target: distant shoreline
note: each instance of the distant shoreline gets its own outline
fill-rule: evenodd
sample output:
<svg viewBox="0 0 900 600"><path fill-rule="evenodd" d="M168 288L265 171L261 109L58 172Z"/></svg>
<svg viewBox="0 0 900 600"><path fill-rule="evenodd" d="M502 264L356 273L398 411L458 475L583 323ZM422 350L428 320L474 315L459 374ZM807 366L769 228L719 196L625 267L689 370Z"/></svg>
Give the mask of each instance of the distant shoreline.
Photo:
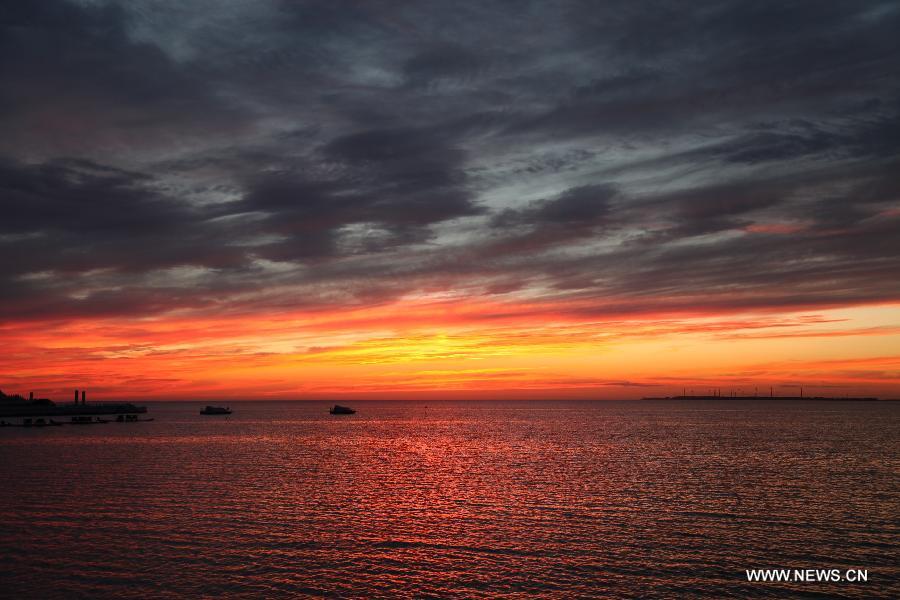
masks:
<svg viewBox="0 0 900 600"><path fill-rule="evenodd" d="M831 397L809 396L730 396L708 395L677 395L679 396L656 397L645 397L640 400L759 400L782 401L817 401L840 402L873 402L898 401L895 399L887 399L883 400L876 397Z"/></svg>

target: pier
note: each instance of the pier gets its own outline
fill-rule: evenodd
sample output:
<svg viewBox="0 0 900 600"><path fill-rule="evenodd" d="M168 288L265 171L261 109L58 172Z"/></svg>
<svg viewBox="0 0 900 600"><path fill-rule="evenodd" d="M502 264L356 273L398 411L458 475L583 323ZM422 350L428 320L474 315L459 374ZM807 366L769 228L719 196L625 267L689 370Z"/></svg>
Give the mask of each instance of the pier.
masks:
<svg viewBox="0 0 900 600"><path fill-rule="evenodd" d="M0 392L0 417L65 417L131 414L140 414L148 412L146 407L127 402L86 402L86 392L76 390L73 402L65 403L56 403L49 399L35 398L31 393L27 399L17 395L10 396Z"/></svg>

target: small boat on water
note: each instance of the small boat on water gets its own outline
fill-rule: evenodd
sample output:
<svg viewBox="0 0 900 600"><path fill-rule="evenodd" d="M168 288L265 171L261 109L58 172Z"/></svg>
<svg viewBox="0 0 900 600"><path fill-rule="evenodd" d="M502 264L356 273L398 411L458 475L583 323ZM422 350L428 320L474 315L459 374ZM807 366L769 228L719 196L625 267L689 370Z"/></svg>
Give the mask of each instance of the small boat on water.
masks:
<svg viewBox="0 0 900 600"><path fill-rule="evenodd" d="M207 405L205 408L200 411L200 415L228 415L232 414L232 410L227 407L219 407Z"/></svg>
<svg viewBox="0 0 900 600"><path fill-rule="evenodd" d="M335 404L329 411L330 414L335 415L346 415L355 414L356 412L355 410L348 407L343 406Z"/></svg>

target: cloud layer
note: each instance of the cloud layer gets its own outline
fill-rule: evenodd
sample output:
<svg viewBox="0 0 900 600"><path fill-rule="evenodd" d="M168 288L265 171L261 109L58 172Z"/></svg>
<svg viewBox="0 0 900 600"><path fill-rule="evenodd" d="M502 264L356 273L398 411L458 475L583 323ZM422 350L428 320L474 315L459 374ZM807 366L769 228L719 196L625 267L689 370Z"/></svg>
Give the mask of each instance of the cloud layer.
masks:
<svg viewBox="0 0 900 600"><path fill-rule="evenodd" d="M49 0L42 2L2 2L0 17L0 323L178 314L221 315L367 308L406 298L446 294L511 307L537 302L590 320L642 315L788 311L900 302L900 10L894 2L412 2L122 2Z"/></svg>

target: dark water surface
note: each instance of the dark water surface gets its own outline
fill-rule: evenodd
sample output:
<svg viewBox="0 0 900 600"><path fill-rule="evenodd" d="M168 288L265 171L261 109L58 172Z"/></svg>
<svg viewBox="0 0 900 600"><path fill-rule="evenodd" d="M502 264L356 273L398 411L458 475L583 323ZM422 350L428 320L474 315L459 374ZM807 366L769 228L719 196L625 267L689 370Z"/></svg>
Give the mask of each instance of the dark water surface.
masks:
<svg viewBox="0 0 900 600"><path fill-rule="evenodd" d="M149 405L154 422L37 429L0 428L0 595L11 598L380 597L829 597L900 598L900 403L728 402L702 402L356 402L357 416L329 416L326 403L234 403L232 417L202 417L197 403L158 403ZM868 569L868 583L748 583L744 571L750 568Z"/></svg>

